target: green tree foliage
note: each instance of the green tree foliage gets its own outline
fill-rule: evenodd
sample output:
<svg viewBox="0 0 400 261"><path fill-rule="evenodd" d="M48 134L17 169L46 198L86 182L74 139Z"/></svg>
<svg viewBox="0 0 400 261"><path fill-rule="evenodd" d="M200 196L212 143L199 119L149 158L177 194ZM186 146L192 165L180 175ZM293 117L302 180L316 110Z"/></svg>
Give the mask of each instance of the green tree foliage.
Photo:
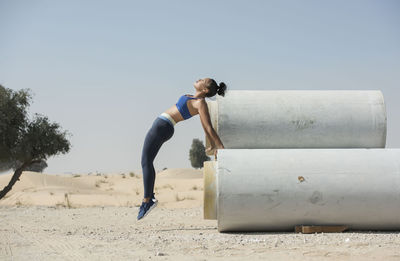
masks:
<svg viewBox="0 0 400 261"><path fill-rule="evenodd" d="M203 162L211 159L206 155L205 150L205 148L202 141L198 139L193 139L190 151L189 152L189 157L192 167L197 169L198 168L202 168L203 166Z"/></svg>
<svg viewBox="0 0 400 261"><path fill-rule="evenodd" d="M26 169L27 171L42 172L43 172L43 170L49 166L47 165L46 161L42 160L42 161L35 163L34 163Z"/></svg>
<svg viewBox="0 0 400 261"><path fill-rule="evenodd" d="M24 169L24 170L29 171L39 172L43 172L44 169L48 167L46 161L42 160L41 161L33 163L29 166ZM11 162L5 163L4 161L1 165L0 163L0 171L6 171L12 169L16 169L24 163L17 161L15 162Z"/></svg>
<svg viewBox="0 0 400 261"><path fill-rule="evenodd" d="M23 171L42 164L42 166L47 165L45 161L51 156L68 153L70 149L70 143L67 139L68 132L60 130L61 128L57 123L53 123L45 116L36 113L31 120L27 114L27 108L30 104L32 97L29 89L25 89L17 91L6 88L0 85L0 170L14 169L15 171L10 183L0 192L0 199L5 196L19 178Z"/></svg>
<svg viewBox="0 0 400 261"><path fill-rule="evenodd" d="M31 99L31 95L28 90L13 91L13 90L5 88L0 85L0 162L5 163L16 157L18 144L20 143L21 135L20 135L22 130L26 129L27 120L26 109Z"/></svg>

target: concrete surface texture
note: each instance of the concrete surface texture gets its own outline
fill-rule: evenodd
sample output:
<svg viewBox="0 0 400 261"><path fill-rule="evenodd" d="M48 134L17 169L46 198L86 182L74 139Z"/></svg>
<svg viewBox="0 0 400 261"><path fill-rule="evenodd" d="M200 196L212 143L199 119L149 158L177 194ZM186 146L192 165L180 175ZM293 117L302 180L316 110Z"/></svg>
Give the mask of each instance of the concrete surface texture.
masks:
<svg viewBox="0 0 400 261"><path fill-rule="evenodd" d="M251 91L231 90L226 93L225 97L218 96L216 101L208 101L211 121L226 148L238 148L242 149L259 148L384 148L386 144L386 136L387 124L385 104L381 91L352 91L344 90L320 91L316 90L282 91ZM209 144L208 138L205 143Z"/></svg>
<svg viewBox="0 0 400 261"><path fill-rule="evenodd" d="M216 213L219 231L293 231L295 225L348 225L350 229L389 230L400 229L400 149L240 149L225 149L218 152L218 161L216 165Z"/></svg>

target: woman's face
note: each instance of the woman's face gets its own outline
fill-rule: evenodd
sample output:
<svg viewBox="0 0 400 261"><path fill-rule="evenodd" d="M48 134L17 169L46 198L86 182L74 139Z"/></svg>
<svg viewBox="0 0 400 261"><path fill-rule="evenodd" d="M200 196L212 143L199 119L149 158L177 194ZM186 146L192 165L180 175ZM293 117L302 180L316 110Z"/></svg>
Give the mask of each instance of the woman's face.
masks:
<svg viewBox="0 0 400 261"><path fill-rule="evenodd" d="M194 86L197 91L201 91L205 90L208 82L209 78L205 78L197 80L194 84Z"/></svg>

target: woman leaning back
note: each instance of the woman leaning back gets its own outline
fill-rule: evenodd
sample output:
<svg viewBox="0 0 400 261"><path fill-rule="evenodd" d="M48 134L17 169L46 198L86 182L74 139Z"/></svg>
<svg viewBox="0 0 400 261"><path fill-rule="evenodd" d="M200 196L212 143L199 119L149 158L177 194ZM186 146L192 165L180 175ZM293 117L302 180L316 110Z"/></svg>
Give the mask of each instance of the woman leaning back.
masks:
<svg viewBox="0 0 400 261"><path fill-rule="evenodd" d="M225 148L215 130L212 127L207 104L205 98L214 96L217 94L224 97L226 86L222 81L218 86L214 79L208 78L198 80L194 83L195 95L182 95L179 99L177 103L168 109L155 119L152 126L146 135L143 147L141 162L143 174L144 198L140 207L137 219L139 220L146 216L158 203L154 196L155 171L153 162L162 144L171 138L174 132L174 125L179 122L188 119L193 116L199 114L201 123L206 135L210 141L211 147L206 151L214 151L214 155L217 156L217 150Z"/></svg>

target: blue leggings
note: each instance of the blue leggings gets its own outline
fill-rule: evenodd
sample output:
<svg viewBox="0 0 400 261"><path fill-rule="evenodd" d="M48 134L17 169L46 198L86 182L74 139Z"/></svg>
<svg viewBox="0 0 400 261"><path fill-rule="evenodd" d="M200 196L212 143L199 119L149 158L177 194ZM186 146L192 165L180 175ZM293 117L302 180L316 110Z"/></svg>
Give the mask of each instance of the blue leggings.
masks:
<svg viewBox="0 0 400 261"><path fill-rule="evenodd" d="M174 132L174 127L172 123L165 119L158 117L154 121L152 126L148 132L145 138L142 154L141 162L143 174L144 194L145 198L151 197L153 194L155 178L155 171L154 167L153 162L162 144L171 138Z"/></svg>

